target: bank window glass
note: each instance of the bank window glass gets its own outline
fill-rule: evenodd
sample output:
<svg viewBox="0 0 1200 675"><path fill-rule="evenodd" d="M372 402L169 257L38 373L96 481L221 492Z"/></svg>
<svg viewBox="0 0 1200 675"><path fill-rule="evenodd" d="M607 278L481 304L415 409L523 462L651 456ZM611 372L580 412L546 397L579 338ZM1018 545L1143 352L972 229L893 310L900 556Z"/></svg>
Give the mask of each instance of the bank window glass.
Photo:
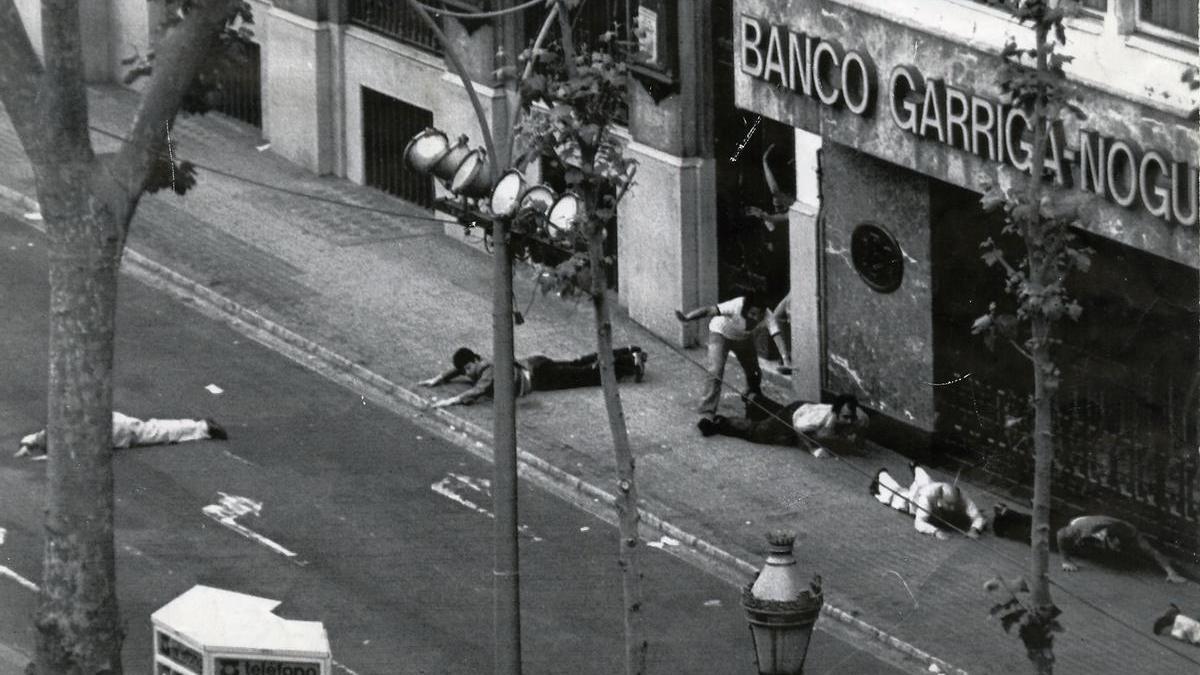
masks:
<svg viewBox="0 0 1200 675"><path fill-rule="evenodd" d="M1139 30L1151 34L1174 39L1183 38L1191 42L1200 41L1200 5L1194 0L1138 0L1137 20Z"/></svg>
<svg viewBox="0 0 1200 675"><path fill-rule="evenodd" d="M1096 14L1104 14L1107 10L1108 0L1084 0L1079 4L1085 11L1085 13Z"/></svg>

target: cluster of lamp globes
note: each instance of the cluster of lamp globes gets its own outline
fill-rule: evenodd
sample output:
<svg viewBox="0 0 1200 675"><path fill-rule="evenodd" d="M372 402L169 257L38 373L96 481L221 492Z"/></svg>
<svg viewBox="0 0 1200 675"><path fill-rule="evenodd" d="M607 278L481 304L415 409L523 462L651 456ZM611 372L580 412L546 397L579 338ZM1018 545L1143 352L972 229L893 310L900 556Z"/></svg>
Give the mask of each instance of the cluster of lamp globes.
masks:
<svg viewBox="0 0 1200 675"><path fill-rule="evenodd" d="M485 148L470 149L465 134L452 144L445 133L430 126L412 138L403 152L406 165L422 175L432 175L440 179L450 192L458 196L473 199L481 199L490 195L487 205L492 215L498 217L512 217L523 211L533 211L545 217L552 236L565 236L572 230L574 222L583 215L583 204L578 195L570 192L560 195L544 184L530 184L519 170L509 169L494 184Z"/></svg>

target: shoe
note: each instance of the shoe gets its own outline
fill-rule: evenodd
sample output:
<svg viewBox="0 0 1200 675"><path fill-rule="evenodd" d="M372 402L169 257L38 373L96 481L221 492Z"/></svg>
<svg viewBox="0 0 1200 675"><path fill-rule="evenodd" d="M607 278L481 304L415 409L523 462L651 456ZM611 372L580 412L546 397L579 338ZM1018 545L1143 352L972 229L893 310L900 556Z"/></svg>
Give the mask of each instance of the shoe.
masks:
<svg viewBox="0 0 1200 675"><path fill-rule="evenodd" d="M647 355L639 349L633 353L633 357L635 369L634 381L638 383L644 381L646 362L648 359Z"/></svg>
<svg viewBox="0 0 1200 675"><path fill-rule="evenodd" d="M827 457L829 455L829 451L822 447L818 447L811 452L812 456L819 459Z"/></svg>
<svg viewBox="0 0 1200 675"><path fill-rule="evenodd" d="M710 437L717 434L717 422L715 418L704 417L698 421L697 426L701 433L705 437Z"/></svg>
<svg viewBox="0 0 1200 675"><path fill-rule="evenodd" d="M228 436L226 430L220 425L210 418L205 419L207 425L210 439L219 440L227 440Z"/></svg>

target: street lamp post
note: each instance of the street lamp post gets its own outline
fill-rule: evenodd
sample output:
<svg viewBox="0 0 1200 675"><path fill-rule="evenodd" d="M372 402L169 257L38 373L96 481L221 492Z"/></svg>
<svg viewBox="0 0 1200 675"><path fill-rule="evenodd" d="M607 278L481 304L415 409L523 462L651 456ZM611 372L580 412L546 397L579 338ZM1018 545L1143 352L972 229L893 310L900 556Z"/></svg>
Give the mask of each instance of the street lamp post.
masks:
<svg viewBox="0 0 1200 675"><path fill-rule="evenodd" d="M813 630L823 604L820 575L814 575L811 581L805 581L793 554L794 532L774 531L767 535L770 548L764 565L754 582L743 590L742 604L747 614L755 651L755 661L760 675L801 675Z"/></svg>

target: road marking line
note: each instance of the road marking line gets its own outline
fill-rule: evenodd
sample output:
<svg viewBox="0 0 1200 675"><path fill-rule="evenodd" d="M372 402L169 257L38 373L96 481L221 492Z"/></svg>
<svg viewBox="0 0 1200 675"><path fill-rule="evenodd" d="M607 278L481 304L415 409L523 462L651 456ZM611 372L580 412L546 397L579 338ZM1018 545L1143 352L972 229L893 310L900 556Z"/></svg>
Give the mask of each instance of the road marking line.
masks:
<svg viewBox="0 0 1200 675"><path fill-rule="evenodd" d="M331 660L333 667L337 668L344 671L350 675L359 675L357 672L351 669L335 660Z"/></svg>
<svg viewBox="0 0 1200 675"><path fill-rule="evenodd" d="M454 473L449 473L446 477L431 485L432 491L453 501L469 509L494 519L494 513L459 494L456 490L464 487L485 494L490 497L490 482L486 479L476 478ZM518 532L528 537L535 542L540 542L544 539L535 535L527 525L521 523L518 527Z"/></svg>
<svg viewBox="0 0 1200 675"><path fill-rule="evenodd" d="M293 562L301 566L308 565L306 561L297 558L297 554L268 538L253 531L236 521L239 517L249 514L257 517L261 515L262 503L243 497L231 495L221 492L217 492L222 496L219 503L206 506L202 509L204 515L237 533L270 549L286 557Z"/></svg>
<svg viewBox="0 0 1200 675"><path fill-rule="evenodd" d="M37 592L40 590L38 585L22 576L6 566L0 565L0 576L5 576L14 580L19 584L32 591Z"/></svg>
<svg viewBox="0 0 1200 675"><path fill-rule="evenodd" d="M5 576L14 580L19 584L32 591L39 592L39 586L35 583L27 579L6 566L0 565L0 576ZM7 531L5 528L0 528L0 546L5 542Z"/></svg>

